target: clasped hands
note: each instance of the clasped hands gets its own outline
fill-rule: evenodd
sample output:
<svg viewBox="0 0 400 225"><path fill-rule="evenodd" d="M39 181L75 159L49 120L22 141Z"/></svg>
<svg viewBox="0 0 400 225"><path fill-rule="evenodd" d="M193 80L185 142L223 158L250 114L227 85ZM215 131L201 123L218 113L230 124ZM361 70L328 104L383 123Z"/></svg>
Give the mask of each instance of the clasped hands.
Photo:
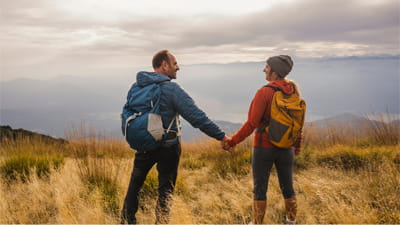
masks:
<svg viewBox="0 0 400 225"><path fill-rule="evenodd" d="M231 138L227 136L225 136L221 141L221 148L226 151L231 152L233 152L235 148L235 145L229 144L232 143Z"/></svg>
<svg viewBox="0 0 400 225"><path fill-rule="evenodd" d="M234 143L232 143L232 139L230 137L226 136L219 142L221 142L221 146L222 150L224 150L232 153L236 147ZM301 149L301 148L292 146L294 147L290 147L292 148L296 156L297 155L300 153Z"/></svg>

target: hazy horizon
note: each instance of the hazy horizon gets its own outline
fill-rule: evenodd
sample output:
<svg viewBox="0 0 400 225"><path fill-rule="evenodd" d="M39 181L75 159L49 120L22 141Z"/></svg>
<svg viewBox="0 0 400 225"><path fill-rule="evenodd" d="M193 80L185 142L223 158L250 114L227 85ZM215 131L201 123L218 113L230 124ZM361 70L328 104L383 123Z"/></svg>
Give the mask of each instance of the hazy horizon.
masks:
<svg viewBox="0 0 400 225"><path fill-rule="evenodd" d="M122 106L125 102L127 91L135 79L135 74L139 71L128 70L124 72L119 71L101 76L59 76L48 80L22 79L0 82L1 99L0 121L13 127L31 129L58 136L62 136L65 130L73 124L78 125L83 121L98 129L103 130L115 136L121 136L119 116ZM400 114L399 75L399 56L382 56L380 57L353 57L310 59L303 59L295 58L293 71L288 75L288 79L293 79L299 84L304 98L307 102L307 111L306 120L311 121L349 113L360 115L379 113ZM262 70L266 62L249 62L245 63L182 65L175 81L190 94L200 108L204 110L211 119L239 123L246 121L248 108L255 93L259 88L266 84L265 75Z"/></svg>

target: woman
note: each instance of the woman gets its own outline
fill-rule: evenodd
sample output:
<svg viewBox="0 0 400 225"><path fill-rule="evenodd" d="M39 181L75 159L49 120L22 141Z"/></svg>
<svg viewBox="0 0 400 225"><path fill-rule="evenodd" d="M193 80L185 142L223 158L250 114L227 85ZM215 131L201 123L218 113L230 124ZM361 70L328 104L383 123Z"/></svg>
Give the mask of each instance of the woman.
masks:
<svg viewBox="0 0 400 225"><path fill-rule="evenodd" d="M266 208L266 196L268 185L268 181L272 165L275 164L278 175L280 187L285 200L286 214L286 223L295 223L297 209L296 196L293 187L293 183L292 176L294 160L294 154L300 153L300 146L302 138L300 133L295 146L285 149L274 146L268 139L268 135L264 128L268 123L270 118L271 104L275 90L273 88L264 86L258 90L254 98L251 103L248 114L248 119L238 131L227 142L224 147L225 149L232 148L241 142L247 137L256 129L257 130L254 136L252 163L252 167L254 183L253 224L262 224ZM267 60L264 70L269 85L277 87L285 94L299 93L297 86L294 82L285 79L286 75L291 71L293 64L291 57L286 55L272 56Z"/></svg>

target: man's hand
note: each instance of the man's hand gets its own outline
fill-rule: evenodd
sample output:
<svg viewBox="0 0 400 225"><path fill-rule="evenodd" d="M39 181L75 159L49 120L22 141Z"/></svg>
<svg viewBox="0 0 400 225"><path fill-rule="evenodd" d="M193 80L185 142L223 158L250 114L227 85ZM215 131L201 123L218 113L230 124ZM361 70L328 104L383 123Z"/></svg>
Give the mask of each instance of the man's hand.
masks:
<svg viewBox="0 0 400 225"><path fill-rule="evenodd" d="M229 145L229 141L231 141L231 138L227 136L225 136L221 141L221 148L226 151L233 152L235 147L236 146L231 146Z"/></svg>

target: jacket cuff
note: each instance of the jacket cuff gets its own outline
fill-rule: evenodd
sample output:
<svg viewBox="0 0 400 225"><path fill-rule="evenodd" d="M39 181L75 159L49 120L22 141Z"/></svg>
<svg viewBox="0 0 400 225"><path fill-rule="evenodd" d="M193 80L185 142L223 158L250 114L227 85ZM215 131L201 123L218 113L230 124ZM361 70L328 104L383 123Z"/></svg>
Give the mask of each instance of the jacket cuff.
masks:
<svg viewBox="0 0 400 225"><path fill-rule="evenodd" d="M235 139L237 139L235 135L231 137L233 138L230 139L230 141L228 141L229 146L232 147L236 145L237 145L237 140Z"/></svg>
<svg viewBox="0 0 400 225"><path fill-rule="evenodd" d="M224 132L223 132L215 138L218 139L216 140L220 141L226 136Z"/></svg>

